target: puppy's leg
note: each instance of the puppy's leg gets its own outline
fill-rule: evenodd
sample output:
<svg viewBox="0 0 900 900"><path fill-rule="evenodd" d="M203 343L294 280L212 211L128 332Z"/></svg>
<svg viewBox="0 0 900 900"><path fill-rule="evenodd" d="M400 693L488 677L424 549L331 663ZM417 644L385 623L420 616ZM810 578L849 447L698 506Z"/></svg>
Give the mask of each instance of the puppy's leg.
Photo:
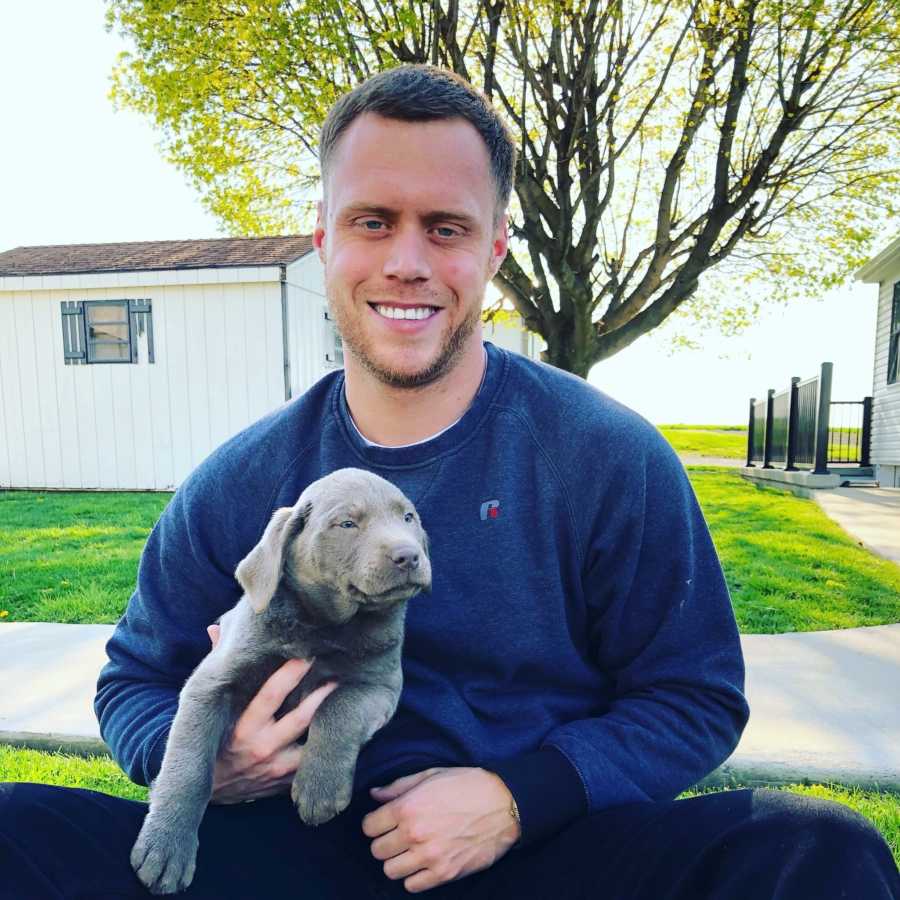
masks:
<svg viewBox="0 0 900 900"><path fill-rule="evenodd" d="M351 798L357 758L361 748L377 730L387 723L395 711L400 691L383 686L346 684L334 690L317 709L309 728L302 762L293 781L291 795L301 818L306 824L317 825L329 820L348 807Z"/></svg>
<svg viewBox="0 0 900 900"><path fill-rule="evenodd" d="M203 662L186 683L179 699L179 706L170 732L160 773L151 787L150 807L131 854L131 864L141 882L154 894L166 894L184 890L193 879L198 844L197 831L211 794L215 759L232 721L231 698L217 677L217 664L205 667Z"/></svg>

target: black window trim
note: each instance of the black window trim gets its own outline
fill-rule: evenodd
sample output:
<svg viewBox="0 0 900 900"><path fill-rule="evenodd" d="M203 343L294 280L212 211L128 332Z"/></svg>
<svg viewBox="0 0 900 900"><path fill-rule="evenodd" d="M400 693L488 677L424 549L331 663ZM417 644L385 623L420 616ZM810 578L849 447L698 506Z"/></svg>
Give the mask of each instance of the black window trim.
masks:
<svg viewBox="0 0 900 900"><path fill-rule="evenodd" d="M888 333L888 362L885 382L889 385L900 382L900 281L894 283L893 290L891 313L891 318Z"/></svg>

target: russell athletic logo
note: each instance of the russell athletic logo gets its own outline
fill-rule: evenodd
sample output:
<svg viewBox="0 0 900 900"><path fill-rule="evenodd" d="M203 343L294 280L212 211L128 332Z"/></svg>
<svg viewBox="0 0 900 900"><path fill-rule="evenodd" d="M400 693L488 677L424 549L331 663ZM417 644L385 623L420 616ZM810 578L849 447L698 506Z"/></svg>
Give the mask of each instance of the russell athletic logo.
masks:
<svg viewBox="0 0 900 900"><path fill-rule="evenodd" d="M500 511L500 505L499 500L490 500L482 503L480 510L480 517L482 521L489 519L495 519L499 517Z"/></svg>

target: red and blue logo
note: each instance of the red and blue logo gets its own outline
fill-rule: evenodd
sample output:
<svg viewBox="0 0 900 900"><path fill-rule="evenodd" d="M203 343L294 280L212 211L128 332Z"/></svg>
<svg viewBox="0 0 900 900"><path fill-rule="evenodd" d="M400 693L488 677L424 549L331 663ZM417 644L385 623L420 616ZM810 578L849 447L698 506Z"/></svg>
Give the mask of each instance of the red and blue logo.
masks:
<svg viewBox="0 0 900 900"><path fill-rule="evenodd" d="M480 517L482 521L489 519L495 519L499 517L500 511L500 504L499 500L490 500L482 503L480 510Z"/></svg>

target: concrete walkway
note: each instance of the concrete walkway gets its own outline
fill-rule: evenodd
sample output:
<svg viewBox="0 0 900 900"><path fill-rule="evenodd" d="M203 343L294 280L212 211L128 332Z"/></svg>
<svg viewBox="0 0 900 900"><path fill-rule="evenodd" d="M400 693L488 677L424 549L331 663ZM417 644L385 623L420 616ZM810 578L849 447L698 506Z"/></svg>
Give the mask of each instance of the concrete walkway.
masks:
<svg viewBox="0 0 900 900"><path fill-rule="evenodd" d="M836 488L838 489L813 491L812 496L825 512L852 536L874 553L900 564L900 489L886 488Z"/></svg>
<svg viewBox="0 0 900 900"><path fill-rule="evenodd" d="M684 466L717 466L733 468L742 468L745 464L745 460L741 459L728 458L699 455L701 454L680 453L679 456Z"/></svg>
<svg viewBox="0 0 900 900"><path fill-rule="evenodd" d="M741 638L747 664L751 719L736 752L706 783L771 784L806 779L900 789L900 704L896 703L900 674L900 624L860 629L774 636L752 635ZM0 742L83 752L105 752L91 707L97 674L105 660L104 648L113 626L9 623L0 625L0 649L4 688L0 693Z"/></svg>

